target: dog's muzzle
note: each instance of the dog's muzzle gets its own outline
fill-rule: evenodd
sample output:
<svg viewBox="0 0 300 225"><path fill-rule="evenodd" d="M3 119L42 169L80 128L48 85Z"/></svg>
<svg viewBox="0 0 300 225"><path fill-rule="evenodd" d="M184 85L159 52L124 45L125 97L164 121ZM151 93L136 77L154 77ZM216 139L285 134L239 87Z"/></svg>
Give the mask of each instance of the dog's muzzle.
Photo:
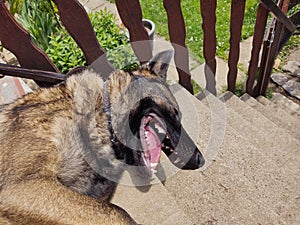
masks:
<svg viewBox="0 0 300 225"><path fill-rule="evenodd" d="M192 140L182 127L180 132L176 131L173 129L168 131L168 127L171 127L171 125L167 125L162 119L155 114L151 113L144 117L143 117L140 128L140 137L143 148L142 161L145 166L149 168L149 170L155 171L157 165L159 161L160 156L160 152L163 151L168 157L172 164L181 169L190 170L198 169L203 166L205 162L204 158L199 150Z"/></svg>
<svg viewBox="0 0 300 225"><path fill-rule="evenodd" d="M175 150L171 151L164 151L167 156L172 163L173 164L177 167L181 169L188 170L192 170L197 169L201 167L205 164L205 160L203 156L193 141L182 127L180 135L179 140L177 143L173 143L173 146L176 146ZM165 150L167 149L162 149Z"/></svg>

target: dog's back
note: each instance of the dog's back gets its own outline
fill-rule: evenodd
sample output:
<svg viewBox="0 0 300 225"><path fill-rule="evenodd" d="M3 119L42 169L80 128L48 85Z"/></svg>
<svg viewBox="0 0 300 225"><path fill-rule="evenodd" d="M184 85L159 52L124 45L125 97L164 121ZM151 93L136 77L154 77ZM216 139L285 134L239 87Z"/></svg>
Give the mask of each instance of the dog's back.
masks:
<svg viewBox="0 0 300 225"><path fill-rule="evenodd" d="M51 176L51 173L57 168L46 168L50 165L55 165L57 160L57 154L52 135L54 131L53 126L57 117L66 117L70 116L72 108L72 100L70 95L69 97L65 87L59 87L39 90L26 96L3 108L0 115L0 143L1 149L0 153L1 159L1 180L0 185L2 187L8 184L26 180L28 177L33 178L36 176Z"/></svg>
<svg viewBox="0 0 300 225"><path fill-rule="evenodd" d="M105 201L100 201L95 198L108 197L103 195L110 194L113 186L112 181L107 181L94 172L84 158L85 154L80 151L84 145L97 148L97 154L107 158L110 163L115 160L110 145L109 133L105 114L103 110L102 93L103 81L99 76L86 70L83 74L73 76L67 79L66 83L50 88L38 90L2 108L0 114L0 222L6 224L16 224L20 225L33 224L136 224L124 210ZM80 122L86 126L87 137L83 138L78 130L81 126ZM96 140L88 136L95 137L95 132L100 137Z"/></svg>

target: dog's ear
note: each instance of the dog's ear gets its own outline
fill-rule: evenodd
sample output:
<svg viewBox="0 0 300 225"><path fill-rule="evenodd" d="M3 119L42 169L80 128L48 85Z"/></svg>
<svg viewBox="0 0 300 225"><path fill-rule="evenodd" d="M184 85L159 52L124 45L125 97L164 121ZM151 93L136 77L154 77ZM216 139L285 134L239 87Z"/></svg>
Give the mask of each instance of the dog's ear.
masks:
<svg viewBox="0 0 300 225"><path fill-rule="evenodd" d="M166 80L167 71L169 67L170 62L173 56L173 50L166 50L168 51L163 51L159 53L158 53L146 64L146 68L151 72L159 76L165 80Z"/></svg>

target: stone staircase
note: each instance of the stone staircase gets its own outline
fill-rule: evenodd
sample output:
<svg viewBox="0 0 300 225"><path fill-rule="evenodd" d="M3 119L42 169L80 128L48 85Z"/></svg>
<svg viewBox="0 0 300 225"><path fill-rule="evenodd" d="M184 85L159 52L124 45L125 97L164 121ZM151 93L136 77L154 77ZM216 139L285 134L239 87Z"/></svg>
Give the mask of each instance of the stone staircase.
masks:
<svg viewBox="0 0 300 225"><path fill-rule="evenodd" d="M275 93L271 102L263 97L254 99L247 95L239 98L228 92L218 98L204 91L198 94L196 99L178 85L174 84L171 87L183 114L183 123L186 130L198 145L206 159L206 164L203 168L193 171L182 171L172 166L166 158L162 158L162 170L166 172L166 179L161 183L157 177L151 186L136 187L123 184L128 182L129 176L126 171L123 177L124 181L118 187L111 202L123 207L139 224L158 225L247 224L300 224L300 107L283 96ZM97 11L106 7L117 15L115 5L103 0L93 0L87 1L79 0L90 11ZM218 62L217 80L220 87L225 83L227 64L217 58ZM240 55L246 54L244 64L248 63L250 51L246 46ZM170 46L163 47L157 45L162 42L158 40L154 47L154 52L170 48ZM195 74L198 74L204 69L200 66L193 69ZM178 78L170 76L170 81ZM251 45L251 40L246 43Z"/></svg>
<svg viewBox="0 0 300 225"><path fill-rule="evenodd" d="M277 97L270 101L263 97L255 99L246 94L240 98L228 92L218 98L206 92L199 93L196 98L190 95L178 85L173 85L171 89L177 99L183 113L183 123L185 128L195 140L206 158L206 166L197 171L178 171L170 176L162 183L158 182L150 187L134 187L119 185L112 201L124 208L141 224L153 225L218 224L300 224L300 130L299 109L283 97ZM162 160L163 168L173 167L166 160ZM201 130L195 137L196 130ZM295 107L287 107L291 104Z"/></svg>

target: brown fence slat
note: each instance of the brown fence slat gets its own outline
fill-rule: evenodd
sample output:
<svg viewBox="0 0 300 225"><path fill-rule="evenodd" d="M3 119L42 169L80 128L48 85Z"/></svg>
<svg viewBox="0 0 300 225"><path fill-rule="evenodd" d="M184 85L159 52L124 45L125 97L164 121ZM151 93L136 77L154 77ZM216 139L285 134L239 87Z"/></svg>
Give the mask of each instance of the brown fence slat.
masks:
<svg viewBox="0 0 300 225"><path fill-rule="evenodd" d="M264 49L266 49L266 54L263 55L262 62L260 62L264 64L264 69L260 71L259 75L258 80L257 88L255 90L254 97L261 95L265 96L269 82L270 77L274 63L274 61L277 55L276 55L278 48L284 24L283 24L285 20L280 20L276 17L277 20L273 19L275 25L274 26L274 31L273 29L274 34L270 33L268 39L266 43L266 45L264 45ZM287 10L287 6L289 2L289 0L280 0L277 9L287 18L283 13L288 11Z"/></svg>
<svg viewBox="0 0 300 225"><path fill-rule="evenodd" d="M33 78L37 81L46 82L50 83L53 85L65 80L66 76L62 74L55 72L46 71L40 70L28 69L20 67L8 65L6 64L0 63L0 74L4 74L6 75L19 77L31 79Z"/></svg>
<svg viewBox="0 0 300 225"><path fill-rule="evenodd" d="M210 92L215 95L217 94L216 89L216 83L215 78L211 77L216 75L216 70L216 30L215 31L216 23L216 11L217 1L215 0L200 0L200 7L202 19L202 27L204 35L203 36L203 53L205 60L206 63L205 68L206 86L206 90Z"/></svg>
<svg viewBox="0 0 300 225"><path fill-rule="evenodd" d="M186 31L185 24L180 4L180 0L163 0L164 6L167 13L168 21L168 27L170 39L171 42L175 51L174 59L176 67L179 77L179 83L184 87L191 93L193 93L193 89L191 83L191 77L189 67L189 56L185 41L186 37Z"/></svg>
<svg viewBox="0 0 300 225"><path fill-rule="evenodd" d="M130 35L130 40L132 48L140 62L142 63L146 62L150 60L152 56L152 50L151 45L147 31L144 28L142 22L142 13L140 4L138 0L115 0L118 12L122 21L124 25L128 30Z"/></svg>
<svg viewBox="0 0 300 225"><path fill-rule="evenodd" d="M228 63L229 69L227 77L228 86L228 90L232 92L233 93L235 93L236 82L238 70L237 67L239 58L240 48L241 33L243 22L244 17L245 5L246 1L244 0L232 0L231 3L231 9L230 30L230 47L229 58Z"/></svg>
<svg viewBox="0 0 300 225"><path fill-rule="evenodd" d="M101 56L101 66L98 71L105 79L113 70L112 66L108 62L104 54L105 54L104 50L101 47L97 39L91 23L87 14L85 10L81 4L76 0L52 0L57 5L59 12L60 18L63 24L69 33L73 38L82 50L85 56L88 66L95 62ZM97 66L92 68L98 68Z"/></svg>
<svg viewBox="0 0 300 225"><path fill-rule="evenodd" d="M260 1L267 10L273 13L273 14L279 22L283 23L283 24L290 32L294 32L296 28L296 27L289 19L284 13L281 9L283 6L279 8L272 0L262 0Z"/></svg>
<svg viewBox="0 0 300 225"><path fill-rule="evenodd" d="M45 70L45 71L60 72L57 68L43 51L32 42L30 35L26 30L19 25L10 13L4 3L0 0L0 39L3 46L14 54L22 67L30 69ZM52 84L39 83L40 85L44 86L48 86Z"/></svg>
<svg viewBox="0 0 300 225"><path fill-rule="evenodd" d="M296 27L290 19L285 15L289 5L289 0L280 0L278 6L271 0L261 0L258 8L250 60L246 90L248 94L254 95L265 94L274 60L285 40L295 31ZM25 71L20 77L34 76L39 69L43 75L35 77L37 81L44 81L50 83L55 83L61 81L59 71L44 52L33 43L28 32L17 23L6 7L3 1L0 1L0 39L3 46L15 54L22 67L36 70ZM86 58L87 63L99 72L106 78L113 70L105 55L105 51L101 47L96 37L91 23L85 10L78 0L53 0L58 7L60 18L63 24L82 50ZM186 28L179 0L163 0L164 7L167 13L170 39L175 51L175 62L179 77L179 83L189 91L193 93L189 68L189 59L185 41L186 35ZM129 31L131 45L141 63L148 61L152 56L152 50L149 36L142 23L142 13L139 0L116 0L116 5L122 21ZM205 71L207 90L216 95L215 80L214 76L216 72L216 12L217 0L200 0L200 4L202 19L202 26L204 34L203 47L203 52L206 63ZM237 78L237 70L240 48L240 41L246 0L232 0L231 5L230 36L230 48L228 64L229 69L227 77L229 91L234 92ZM269 11L273 13L276 18L276 23L269 29L276 34L270 33L264 43L258 81L255 92L253 89L259 57ZM10 72L11 67L3 68L1 64L1 71L6 74L11 73L14 77L19 68L13 68L14 72ZM51 73L45 74L44 71L52 71L53 78L50 78ZM284 26L286 34L280 39ZM295 0L292 4L296 4L300 0ZM296 19L300 16L296 15Z"/></svg>
<svg viewBox="0 0 300 225"><path fill-rule="evenodd" d="M216 51L216 33L215 29L216 25L216 11L217 1L215 0L200 0L201 11L202 19L202 26L204 34L203 41L203 52L206 63L214 74L216 74L216 57L215 59Z"/></svg>
<svg viewBox="0 0 300 225"><path fill-rule="evenodd" d="M281 36L281 38L278 49L276 54L278 55L279 53L292 35L293 33L291 32L286 28L285 27ZM299 26L300 24L300 11L298 11L298 12L289 17L289 18L291 21L292 22L297 26Z"/></svg>
<svg viewBox="0 0 300 225"><path fill-rule="evenodd" d="M246 84L246 92L250 95L254 94L253 93L253 88L254 82L256 78L256 73L258 65L259 57L260 50L262 45L264 34L268 16L268 10L264 8L260 3L257 10L256 22L255 25L253 38L252 45L251 56L249 65L248 70L248 76Z"/></svg>
<svg viewBox="0 0 300 225"><path fill-rule="evenodd" d="M276 23L275 21L274 35L274 39L270 41L268 42L270 43L265 43L270 45L267 47L267 51L265 60L262 60L262 63L265 65L260 67L261 70L257 81L257 87L255 90L254 97L257 97L261 95L266 95L266 93L269 82L270 77L276 56L276 54L278 47L281 31L282 33L283 24L278 21Z"/></svg>
<svg viewBox="0 0 300 225"><path fill-rule="evenodd" d="M275 19L273 18L270 23L268 31L267 31L265 39L263 43L263 47L262 52L261 59L258 76L257 80L257 84L254 88L252 96L256 98L257 97L258 97L260 92L261 92L262 85L264 82L266 72L267 68L267 64L270 56L271 40L272 39L275 28Z"/></svg>

